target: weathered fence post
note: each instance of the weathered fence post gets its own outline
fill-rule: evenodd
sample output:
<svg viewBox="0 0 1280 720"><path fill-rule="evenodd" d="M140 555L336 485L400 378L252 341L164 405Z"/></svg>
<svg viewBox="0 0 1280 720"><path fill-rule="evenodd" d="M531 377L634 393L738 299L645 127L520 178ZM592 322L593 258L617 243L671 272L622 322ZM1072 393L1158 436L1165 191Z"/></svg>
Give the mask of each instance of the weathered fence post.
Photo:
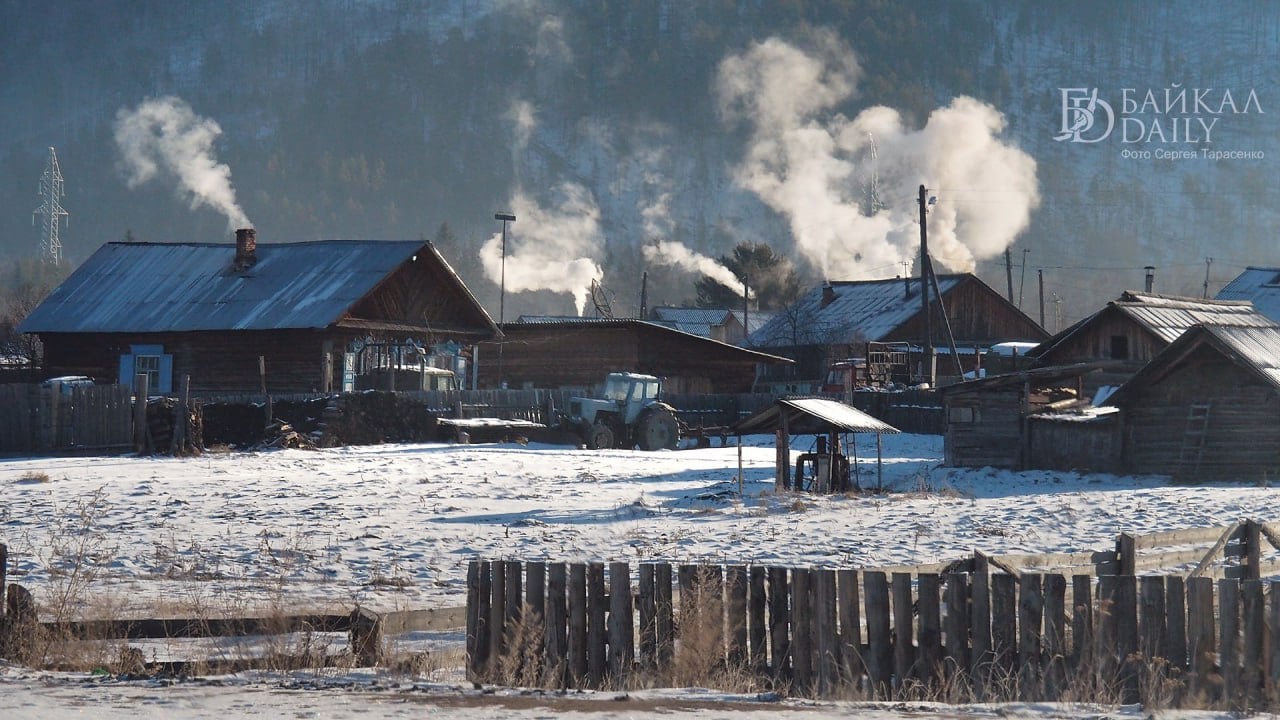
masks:
<svg viewBox="0 0 1280 720"><path fill-rule="evenodd" d="M986 700L987 683L993 664L991 622L991 600L989 564L985 555L975 550L973 560L973 570L970 589L972 649L968 668L976 699L980 701Z"/></svg>
<svg viewBox="0 0 1280 720"><path fill-rule="evenodd" d="M1268 671L1265 681L1265 693L1267 697L1275 697L1280 688L1280 581L1270 581L1269 586L1269 632L1268 637L1269 661L1267 665Z"/></svg>
<svg viewBox="0 0 1280 720"><path fill-rule="evenodd" d="M1165 656L1171 668L1185 670L1187 666L1187 644L1186 599L1184 578L1179 575L1170 575L1165 580L1165 612L1167 620L1165 626Z"/></svg>
<svg viewBox="0 0 1280 720"><path fill-rule="evenodd" d="M381 641L381 619L378 614L368 609L357 606L352 612L351 617L349 635L351 653L358 667L372 667L377 665L380 659Z"/></svg>
<svg viewBox="0 0 1280 720"><path fill-rule="evenodd" d="M838 616L840 641L839 652L843 681L850 690L859 690L858 681L864 673L861 651L861 638L858 579L858 571L842 569L837 571Z"/></svg>
<svg viewBox="0 0 1280 720"><path fill-rule="evenodd" d="M1265 673L1265 664L1264 646L1265 630L1264 587L1261 580L1252 579L1241 582L1243 649L1242 659L1244 696L1248 707L1254 707L1262 689L1262 677Z"/></svg>
<svg viewBox="0 0 1280 720"><path fill-rule="evenodd" d="M1136 569L1136 537L1128 533L1121 533L1116 539L1116 552L1119 568L1116 574L1130 576L1135 575Z"/></svg>
<svg viewBox="0 0 1280 720"><path fill-rule="evenodd" d="M1189 660L1191 671L1190 688L1191 694L1211 693L1211 676L1216 662L1215 621L1212 578L1194 577L1187 580L1187 631L1190 656Z"/></svg>
<svg viewBox="0 0 1280 720"><path fill-rule="evenodd" d="M526 578L525 591L525 613L522 619L524 634L523 640L528 640L533 646L520 648L527 658L524 676L542 681L544 667L543 658L547 628L546 601L546 564L539 562L530 562L525 565Z"/></svg>
<svg viewBox="0 0 1280 720"><path fill-rule="evenodd" d="M1043 595L1044 599L1044 643L1043 647L1044 667L1043 680L1046 700L1057 701L1066 685L1066 639L1065 626L1067 617L1065 604L1066 580L1062 574L1049 574L1044 577Z"/></svg>
<svg viewBox="0 0 1280 720"><path fill-rule="evenodd" d="M1094 606L1092 596L1092 577L1087 575L1074 575L1072 579L1072 625L1073 645L1071 653L1071 665L1077 672L1095 667L1095 639Z"/></svg>
<svg viewBox="0 0 1280 720"><path fill-rule="evenodd" d="M889 592L887 578L884 572L878 571L863 572L865 596L865 610L868 635L869 673L872 685L871 689L874 698L886 698L890 696L893 668L893 651L890 620Z"/></svg>
<svg viewBox="0 0 1280 720"><path fill-rule="evenodd" d="M480 673L480 662L478 650L478 640L480 629L478 620L480 605L480 572L481 562L472 559L468 564L467 585L466 638L467 678L475 681Z"/></svg>
<svg viewBox="0 0 1280 720"><path fill-rule="evenodd" d="M587 571L587 683L590 688L599 688L603 681L607 664L606 650L607 642L607 612L608 608L604 578L604 566L600 563L588 563Z"/></svg>
<svg viewBox="0 0 1280 720"><path fill-rule="evenodd" d="M1243 545L1243 554L1242 563L1244 567L1243 580L1255 580L1260 579L1261 559L1261 523L1251 519L1244 522L1242 541Z"/></svg>
<svg viewBox="0 0 1280 720"><path fill-rule="evenodd" d="M992 659L990 671L985 678L984 690L996 687L1015 679L1015 664L1017 648L1017 638L1018 612L1016 596L1017 578L1004 572L990 575L990 609L992 618L998 618L1000 622L991 622L991 647Z"/></svg>
<svg viewBox="0 0 1280 720"><path fill-rule="evenodd" d="M940 595L941 591L940 578L937 574L922 574L917 577L917 607L918 621L917 643L919 649L920 679L931 688L941 688L944 675L941 621Z"/></svg>
<svg viewBox="0 0 1280 720"><path fill-rule="evenodd" d="M747 613L748 597L748 575L746 566L737 565L727 568L726 582L727 586L728 657L729 667L740 668L746 665L748 648L748 617Z"/></svg>
<svg viewBox="0 0 1280 720"><path fill-rule="evenodd" d="M775 683L790 678L790 667L791 649L789 635L790 622L788 573L785 567L769 567L768 572L768 601L771 654L770 665Z"/></svg>
<svg viewBox="0 0 1280 720"><path fill-rule="evenodd" d="M830 569L817 569L812 572L813 627L814 635L816 674L819 696L827 697L834 691L837 682L840 652L837 632L836 581L835 571Z"/></svg>
<svg viewBox="0 0 1280 720"><path fill-rule="evenodd" d="M808 568L793 568L791 572L792 585L791 590L791 634L793 669L793 687L799 694L809 694L813 687L812 677L813 667L812 591L810 586L811 572Z"/></svg>
<svg viewBox="0 0 1280 720"><path fill-rule="evenodd" d="M762 674L768 670L766 609L767 602L766 587L767 568L759 566L753 566L749 569L747 606L748 618L749 664L754 672Z"/></svg>
<svg viewBox="0 0 1280 720"><path fill-rule="evenodd" d="M568 593L568 668L569 680L574 687L581 687L587 676L587 644L588 624L586 566L580 563L575 563L569 566Z"/></svg>
<svg viewBox="0 0 1280 720"><path fill-rule="evenodd" d="M655 590L655 619L658 667L660 668L659 679L669 678L674 656L674 641L675 637L674 620L674 607L672 595L672 566L668 563L662 563L656 567L654 580Z"/></svg>
<svg viewBox="0 0 1280 720"><path fill-rule="evenodd" d="M1231 708L1241 708L1240 697L1239 656L1237 645L1239 638L1239 624L1240 590L1239 581L1231 579L1220 579L1218 583L1220 628L1219 647L1219 667L1221 674L1223 699Z"/></svg>
<svg viewBox="0 0 1280 720"><path fill-rule="evenodd" d="M968 575L963 573L949 573L943 577L946 609L944 632L944 641L946 656L945 680L950 681L965 677L969 667L969 610L968 606L969 594Z"/></svg>
<svg viewBox="0 0 1280 720"><path fill-rule="evenodd" d="M892 574L891 586L893 627L892 631L894 658L893 666L897 682L897 690L901 692L913 676L915 667L914 626L913 615L912 578L910 573L896 572Z"/></svg>
<svg viewBox="0 0 1280 720"><path fill-rule="evenodd" d="M612 562L609 566L609 593L608 641L609 643L608 666L613 682L620 684L624 684L631 671L634 660L634 624L629 565L625 562Z"/></svg>
<svg viewBox="0 0 1280 720"><path fill-rule="evenodd" d="M651 673L658 667L657 648L655 566L650 563L639 564L638 572L637 609L639 628L639 664L642 671Z"/></svg>
<svg viewBox="0 0 1280 720"><path fill-rule="evenodd" d="M567 688L567 667L568 663L566 594L567 588L567 569L564 563L553 563L548 569L546 611L546 630L544 638L546 675L544 680L555 688Z"/></svg>
<svg viewBox="0 0 1280 720"><path fill-rule="evenodd" d="M490 587L491 587L489 632L490 650L488 654L489 664L489 675L492 680L494 672L502 663L506 649L505 645L506 637L505 613L506 609L506 561L490 561Z"/></svg>
<svg viewBox="0 0 1280 720"><path fill-rule="evenodd" d="M1156 576L1144 576L1139 579L1139 651L1146 662L1149 671L1155 667L1154 662L1158 658L1167 659L1167 635L1166 626L1167 620L1165 596L1165 583L1163 578Z"/></svg>
<svg viewBox="0 0 1280 720"><path fill-rule="evenodd" d="M1117 646L1126 696L1124 701L1128 703L1137 702L1139 671L1143 662L1137 657L1138 643L1137 602L1137 579L1133 576L1118 576L1116 580L1116 589L1114 610L1117 614Z"/></svg>
<svg viewBox="0 0 1280 720"><path fill-rule="evenodd" d="M1021 576L1018 609L1018 621L1019 687L1021 700L1040 699L1041 633L1043 611L1042 578L1039 574L1025 574Z"/></svg>

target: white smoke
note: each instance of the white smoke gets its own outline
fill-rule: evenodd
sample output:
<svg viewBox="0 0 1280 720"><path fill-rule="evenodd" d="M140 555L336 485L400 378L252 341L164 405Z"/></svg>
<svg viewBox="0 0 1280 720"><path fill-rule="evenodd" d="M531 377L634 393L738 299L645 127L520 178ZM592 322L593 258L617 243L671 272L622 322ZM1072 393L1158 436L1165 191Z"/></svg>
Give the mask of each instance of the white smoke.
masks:
<svg viewBox="0 0 1280 720"><path fill-rule="evenodd" d="M643 249L644 258L649 262L675 266L690 272L699 273L715 280L728 288L737 289L741 287L743 281L717 260L698 253L675 241L658 241L652 245L646 245Z"/></svg>
<svg viewBox="0 0 1280 720"><path fill-rule="evenodd" d="M594 258L601 243L599 209L588 191L579 184L566 183L557 188L562 198L558 207L545 208L519 190L513 200L512 210L517 222L508 224L505 257L505 289L510 292L545 290L572 294L579 317L584 314L592 283L602 280L603 270ZM503 239L500 230L481 246L479 256L486 276L495 283L503 282Z"/></svg>
<svg viewBox="0 0 1280 720"><path fill-rule="evenodd" d="M747 122L753 132L748 152L735 174L736 182L788 217L798 251L830 278L850 279L886 277L916 254L919 235L917 189L923 183L940 199L931 208L928 224L931 256L953 270L972 271L975 261L999 255L1029 224L1031 211L1040 204L1035 162L1029 155L999 139L1005 121L996 109L964 96L932 112L922 130L908 129L897 111L881 106L868 108L851 120L832 109L854 96L861 71L851 50L830 32L819 31L807 52L774 37L720 63L717 87L721 112L725 120Z"/></svg>
<svg viewBox="0 0 1280 720"><path fill-rule="evenodd" d="M248 218L237 203L230 177L230 167L214 159L213 144L222 131L216 121L198 116L184 100L170 96L145 101L133 109L120 109L117 113L114 134L128 177L128 186L133 188L152 179L162 172L173 176L179 181L178 196L189 195L191 209L208 206L227 216L229 229L249 227Z"/></svg>

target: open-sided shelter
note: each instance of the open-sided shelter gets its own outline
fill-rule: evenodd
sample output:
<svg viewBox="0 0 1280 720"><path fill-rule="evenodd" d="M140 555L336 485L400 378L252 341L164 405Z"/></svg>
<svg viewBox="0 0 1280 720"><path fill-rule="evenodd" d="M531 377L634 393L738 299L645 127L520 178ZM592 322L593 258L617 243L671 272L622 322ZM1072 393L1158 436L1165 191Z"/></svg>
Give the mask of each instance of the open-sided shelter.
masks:
<svg viewBox="0 0 1280 720"><path fill-rule="evenodd" d="M785 489L812 490L818 492L840 492L860 488L856 443L841 442L841 435L855 433L875 433L877 437L877 487L883 486L880 477L880 435L899 433L896 428L844 403L824 398L781 398L733 426L732 431L738 436L773 432L776 438L777 466L776 485ZM811 453L803 453L797 457L794 481L791 472L790 439L792 435L817 435L816 450ZM855 450L851 469L844 448Z"/></svg>
<svg viewBox="0 0 1280 720"><path fill-rule="evenodd" d="M87 375L100 382L133 384L136 375L146 375L151 393L179 392L181 378L188 375L193 392L229 393L334 391L354 388L357 373L422 364L423 357L439 357L462 376L472 344L499 334L496 325L432 244L419 241L325 241L258 245L253 230L237 231L236 244L174 243L109 243L102 246L25 319L18 330L38 335L43 343L45 372L50 375Z"/></svg>

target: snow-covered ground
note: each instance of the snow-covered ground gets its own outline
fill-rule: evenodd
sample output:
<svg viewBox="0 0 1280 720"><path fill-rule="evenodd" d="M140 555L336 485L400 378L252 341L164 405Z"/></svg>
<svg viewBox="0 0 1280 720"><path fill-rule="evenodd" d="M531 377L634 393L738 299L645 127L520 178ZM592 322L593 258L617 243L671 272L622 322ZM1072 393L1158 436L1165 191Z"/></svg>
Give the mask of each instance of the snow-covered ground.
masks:
<svg viewBox="0 0 1280 720"><path fill-rule="evenodd" d="M943 468L939 436L885 436L882 481L877 473L874 437L858 439L862 487L889 491L824 497L775 492L772 437L748 437L740 455L735 447L658 452L581 450L559 446L423 444L219 454L186 459L118 457L0 459L0 539L9 549L9 580L31 588L39 601L87 584L85 613L143 616L276 610L347 612L355 603L381 610L463 606L466 563L476 557L583 561L701 560L860 568L941 562L973 552L1066 552L1112 548L1116 534L1221 525L1243 518L1269 519L1280 490L1256 484L1173 486L1165 478ZM96 717L132 716L153 707L168 717L272 716L389 717L436 712L471 717L540 717L537 705L527 710L447 688L461 678L447 666L421 681L402 675L322 676L345 690L299 690L315 682L255 677L173 687L70 675L51 675L0 666L0 697L21 699L17 717L58 716L66 706ZM687 704L698 715L734 707L718 695L708 710L700 693L686 691L568 709L602 717L648 716ZM794 707L815 714L903 717L900 709L761 702L749 698L745 707L768 711ZM1044 717L1074 717L1078 708L1003 705L998 712ZM1131 710L1088 711L1126 717ZM921 711L947 718L950 709ZM813 439L796 438L798 453ZM410 641L441 643L440 635Z"/></svg>

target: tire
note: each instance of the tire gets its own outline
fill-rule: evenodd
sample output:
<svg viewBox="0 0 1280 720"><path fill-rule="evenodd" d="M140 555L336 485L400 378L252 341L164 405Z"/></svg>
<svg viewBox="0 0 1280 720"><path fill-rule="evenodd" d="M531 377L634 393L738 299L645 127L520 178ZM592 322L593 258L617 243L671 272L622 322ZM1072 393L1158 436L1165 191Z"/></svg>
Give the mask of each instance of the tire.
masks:
<svg viewBox="0 0 1280 720"><path fill-rule="evenodd" d="M608 426L601 424L596 424L590 428L587 435L586 444L589 449L607 449L614 447L614 435L612 430Z"/></svg>
<svg viewBox="0 0 1280 720"><path fill-rule="evenodd" d="M644 415L640 420L637 427L637 438L639 447L646 451L654 451L662 449L675 449L679 439L679 427L676 419L667 409L652 409Z"/></svg>

